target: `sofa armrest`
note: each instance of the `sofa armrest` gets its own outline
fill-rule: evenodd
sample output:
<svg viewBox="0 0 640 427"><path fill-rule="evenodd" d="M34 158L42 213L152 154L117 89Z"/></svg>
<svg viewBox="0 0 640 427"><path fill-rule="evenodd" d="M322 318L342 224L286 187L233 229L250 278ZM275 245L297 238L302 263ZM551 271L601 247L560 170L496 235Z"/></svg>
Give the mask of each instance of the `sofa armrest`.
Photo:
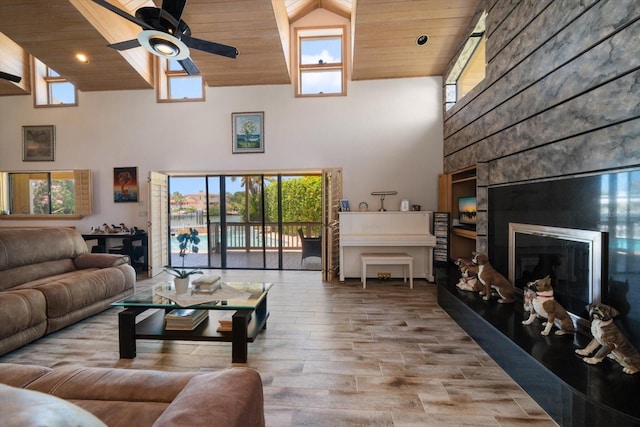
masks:
<svg viewBox="0 0 640 427"><path fill-rule="evenodd" d="M84 253L73 259L76 269L99 268L105 268L119 266L117 265L129 264L130 261L129 256L118 254L94 253Z"/></svg>
<svg viewBox="0 0 640 427"><path fill-rule="evenodd" d="M199 427L203 425L210 427L264 427L265 423L264 414L264 401L261 377L255 370L248 368L235 367L220 371L194 376L155 422L152 427L176 426L187 427Z"/></svg>

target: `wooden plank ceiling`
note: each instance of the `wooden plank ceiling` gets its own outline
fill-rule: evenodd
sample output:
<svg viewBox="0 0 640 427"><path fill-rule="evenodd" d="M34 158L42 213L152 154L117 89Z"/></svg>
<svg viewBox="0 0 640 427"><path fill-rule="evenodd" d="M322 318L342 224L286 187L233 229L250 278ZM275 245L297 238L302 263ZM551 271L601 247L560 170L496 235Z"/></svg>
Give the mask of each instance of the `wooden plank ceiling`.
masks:
<svg viewBox="0 0 640 427"><path fill-rule="evenodd" d="M208 86L229 86L291 83L289 58L290 24L320 7L352 20L353 59L351 80L361 80L442 75L466 34L470 22L481 0L188 0L183 16L195 37L234 46L241 52L235 60L191 49L191 55ZM107 44L135 38L140 30L138 26L98 6L90 0L1 0L0 5L0 32L11 40L0 45L0 71L28 76L28 70L20 70L19 62L26 62L15 45L44 62L73 83L82 91L153 89L152 56L141 48L131 49L122 53L106 47ZM29 94L28 81L17 85L0 79L0 95ZM136 8L154 3L148 0L109 0L116 6L134 13ZM430 38L425 46L417 46L415 38L426 33ZM89 56L89 63L83 64L73 58L77 52Z"/></svg>

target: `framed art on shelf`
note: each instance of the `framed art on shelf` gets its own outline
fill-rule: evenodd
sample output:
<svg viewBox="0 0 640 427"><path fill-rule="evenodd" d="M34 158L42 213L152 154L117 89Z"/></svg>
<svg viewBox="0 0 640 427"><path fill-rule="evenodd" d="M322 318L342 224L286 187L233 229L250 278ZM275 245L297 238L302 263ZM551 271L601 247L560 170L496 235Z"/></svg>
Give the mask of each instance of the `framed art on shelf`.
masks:
<svg viewBox="0 0 640 427"><path fill-rule="evenodd" d="M113 188L114 194L114 202L118 203L127 202L138 202L138 194L137 167L122 167L118 168L114 168Z"/></svg>
<svg viewBox="0 0 640 427"><path fill-rule="evenodd" d="M40 125L38 126L23 126L23 161L55 161L55 126L51 125Z"/></svg>
<svg viewBox="0 0 640 427"><path fill-rule="evenodd" d="M341 199L340 202L340 211L345 212L351 211L350 210L350 208L349 201L345 199Z"/></svg>
<svg viewBox="0 0 640 427"><path fill-rule="evenodd" d="M236 154L241 153L264 153L264 112L247 112L245 113L232 113L232 153Z"/></svg>

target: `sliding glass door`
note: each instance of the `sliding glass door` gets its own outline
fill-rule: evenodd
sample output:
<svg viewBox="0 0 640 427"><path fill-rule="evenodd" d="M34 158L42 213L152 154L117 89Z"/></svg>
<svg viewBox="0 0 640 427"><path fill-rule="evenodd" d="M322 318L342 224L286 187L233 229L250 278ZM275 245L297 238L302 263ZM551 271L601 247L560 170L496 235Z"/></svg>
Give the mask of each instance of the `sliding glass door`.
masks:
<svg viewBox="0 0 640 427"><path fill-rule="evenodd" d="M321 258L314 255L302 258L302 242L299 229L305 237L318 236L321 231L322 205L322 180L320 175L275 175L251 174L247 175L212 175L195 177L174 176L169 178L170 210L170 233L172 237L189 228L197 228L201 239L198 256L189 255L185 265L212 268L265 269L307 269L320 270ZM171 264L180 265L182 261L177 254L177 243L174 238L170 240Z"/></svg>

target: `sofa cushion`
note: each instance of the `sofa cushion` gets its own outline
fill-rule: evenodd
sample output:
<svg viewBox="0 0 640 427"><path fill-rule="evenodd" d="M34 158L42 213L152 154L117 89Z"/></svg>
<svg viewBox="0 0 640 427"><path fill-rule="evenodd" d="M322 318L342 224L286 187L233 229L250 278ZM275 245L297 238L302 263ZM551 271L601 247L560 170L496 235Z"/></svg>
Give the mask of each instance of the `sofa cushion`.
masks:
<svg viewBox="0 0 640 427"><path fill-rule="evenodd" d="M69 259L62 259L51 261L43 262L33 265L26 265L0 271L0 291L18 287L23 284L33 282L41 281L45 282L50 280L51 277L67 275L76 271L73 260Z"/></svg>
<svg viewBox="0 0 640 427"><path fill-rule="evenodd" d="M89 253L87 246L81 234L74 229L62 228L32 228L0 229L0 291L8 289L27 282L76 270L73 259L81 255Z"/></svg>
<svg viewBox="0 0 640 427"><path fill-rule="evenodd" d="M44 296L40 291L25 289L2 292L0 294L0 334L0 351L5 352L15 349L44 335L47 326L46 311L46 302Z"/></svg>
<svg viewBox="0 0 640 427"><path fill-rule="evenodd" d="M43 294L36 290L24 289L20 290L7 291L0 293L0 307L3 307L0 311L0 339L14 334L17 332L42 323L46 321L46 302Z"/></svg>
<svg viewBox="0 0 640 427"><path fill-rule="evenodd" d="M75 230L68 228L32 228L28 229L0 229L0 271L22 266L62 259L71 259L89 252L82 235Z"/></svg>
<svg viewBox="0 0 640 427"><path fill-rule="evenodd" d="M126 279L124 273L116 267L96 270L81 270L72 275L56 280L34 286L33 288L43 293L46 299L46 313L49 318L61 317L74 311L91 305L96 302L106 300L125 291L126 287Z"/></svg>
<svg viewBox="0 0 640 427"><path fill-rule="evenodd" d="M1 425L7 427L41 426L43 427L64 426L107 427L104 423L89 412L65 400L43 393L0 384L0 420Z"/></svg>

